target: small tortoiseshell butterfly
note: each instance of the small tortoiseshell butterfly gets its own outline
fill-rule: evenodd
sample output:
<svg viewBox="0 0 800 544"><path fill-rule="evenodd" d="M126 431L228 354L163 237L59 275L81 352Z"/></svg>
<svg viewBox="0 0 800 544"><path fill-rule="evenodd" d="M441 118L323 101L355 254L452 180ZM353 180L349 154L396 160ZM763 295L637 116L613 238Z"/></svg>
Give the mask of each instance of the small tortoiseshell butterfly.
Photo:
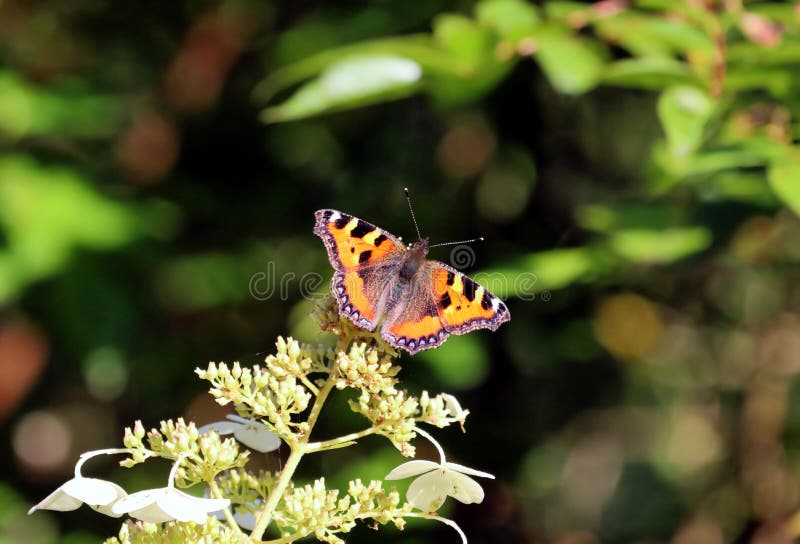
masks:
<svg viewBox="0 0 800 544"><path fill-rule="evenodd" d="M511 318L508 309L500 299L460 272L441 262L425 259L429 249L428 239L423 239L406 246L395 236L365 221L336 210L324 209L316 212L315 234L323 240L334 272L331 285L341 313L361 328L373 331L382 319L381 336L389 344L413 354L421 350L437 347L451 334L460 335L482 327L494 330Z"/></svg>

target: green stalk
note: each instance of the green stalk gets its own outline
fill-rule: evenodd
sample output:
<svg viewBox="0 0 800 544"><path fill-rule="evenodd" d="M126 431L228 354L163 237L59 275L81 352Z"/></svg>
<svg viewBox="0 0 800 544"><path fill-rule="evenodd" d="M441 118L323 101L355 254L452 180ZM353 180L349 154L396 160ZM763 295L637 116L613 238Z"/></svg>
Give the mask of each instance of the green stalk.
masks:
<svg viewBox="0 0 800 544"><path fill-rule="evenodd" d="M263 508L257 518L256 524L250 535L252 539L260 540L273 518L273 514L289 484L298 466L301 459L308 449L308 444L311 433L318 419L325 401L335 385L338 366L338 359L334 359L327 380L318 392L307 421L307 433L298 439L291 447L291 452L284 467ZM349 342L349 337L342 337L339 342L336 349L337 353L346 349Z"/></svg>

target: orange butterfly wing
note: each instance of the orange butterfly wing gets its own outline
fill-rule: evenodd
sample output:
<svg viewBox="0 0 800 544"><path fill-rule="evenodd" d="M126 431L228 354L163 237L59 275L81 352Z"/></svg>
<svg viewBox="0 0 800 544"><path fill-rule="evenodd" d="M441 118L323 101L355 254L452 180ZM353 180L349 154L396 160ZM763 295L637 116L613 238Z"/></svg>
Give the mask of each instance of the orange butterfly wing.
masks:
<svg viewBox="0 0 800 544"><path fill-rule="evenodd" d="M451 334L460 335L482 327L494 330L511 318L508 309L500 299L460 272L440 262L427 260L409 283L398 283L398 273L409 254L400 240L380 228L343 212L327 209L317 211L314 231L324 242L330 262L335 271L331 286L339 304L340 312L360 327L373 331L384 312L386 316L381 332L382 337L393 346L413 353L440 345Z"/></svg>
<svg viewBox="0 0 800 544"><path fill-rule="evenodd" d="M497 297L476 282L460 272L440 262L432 261L434 267L433 280L433 290L435 299L437 303L438 313L445 330L449 333L460 335L481 328L486 328L494 331L503 323L510 320L510 313L506 305Z"/></svg>
<svg viewBox="0 0 800 544"><path fill-rule="evenodd" d="M412 354L424 349L436 348L451 334L460 335L481 328L495 330L503 323L510 320L510 312L503 302L483 287L462 273L440 262L428 260L419 280L406 298L408 302L396 316L390 313L382 330L382 337L393 346L404 349Z"/></svg>
<svg viewBox="0 0 800 544"><path fill-rule="evenodd" d="M426 262L423 269L418 272L418 276L405 288L409 290L403 294L402 300L398 301L393 308L387 308L387 317L381 331L381 335L384 340L396 348L401 348L412 354L424 349L428 349L436 347L446 340L448 335L441 320L432 288L433 270L430 266L430 262Z"/></svg>
<svg viewBox="0 0 800 544"><path fill-rule="evenodd" d="M337 299L341 311L357 325L373 331L380 316L379 299L387 276L379 272L385 267L391 267L405 247L396 237L369 223L345 213L329 209L325 209L315 212L316 222L313 232L322 239L327 251L329 260L335 271L332 281L332 290Z"/></svg>

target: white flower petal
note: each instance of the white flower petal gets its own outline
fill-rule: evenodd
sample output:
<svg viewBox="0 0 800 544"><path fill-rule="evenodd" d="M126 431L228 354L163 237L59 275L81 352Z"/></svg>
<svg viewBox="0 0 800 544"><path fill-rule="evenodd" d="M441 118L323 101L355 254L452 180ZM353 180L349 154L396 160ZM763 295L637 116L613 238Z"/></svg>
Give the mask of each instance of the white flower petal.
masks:
<svg viewBox="0 0 800 544"><path fill-rule="evenodd" d="M461 502L466 504L479 503L483 501L484 496L484 492L480 484L468 476L455 471L447 471L444 477L448 484L447 494L453 497Z"/></svg>
<svg viewBox="0 0 800 544"><path fill-rule="evenodd" d="M29 515L38 510L70 511L78 509L82 505L82 501L71 496L63 491L62 486L57 489L33 507L29 509L28 513Z"/></svg>
<svg viewBox="0 0 800 544"><path fill-rule="evenodd" d="M402 479L419 475L441 467L441 464L426 460L411 460L396 467L383 479L388 480L395 480Z"/></svg>
<svg viewBox="0 0 800 544"><path fill-rule="evenodd" d="M255 528L256 522L256 518L253 514L249 513L234 513L234 519L241 528L246 530L251 531Z"/></svg>
<svg viewBox="0 0 800 544"><path fill-rule="evenodd" d="M444 477L445 470L440 468L438 470L424 474L415 479L409 486L406 496L407 500L415 507L425 512L436 511L446 498L448 491L449 484Z"/></svg>
<svg viewBox="0 0 800 544"><path fill-rule="evenodd" d="M174 520L175 518L171 515L163 510L160 506L154 503L152 503L140 509L135 510L127 513L132 517L145 522L154 523L160 523Z"/></svg>
<svg viewBox="0 0 800 544"><path fill-rule="evenodd" d="M104 506L116 501L121 496L126 496L125 492L119 485L104 480L92 478L74 478L62 485L62 489L68 494L76 498L89 505Z"/></svg>
<svg viewBox="0 0 800 544"><path fill-rule="evenodd" d="M111 509L114 514L120 515L143 509L149 505L155 504L157 494L163 489L148 489L133 493L119 500L112 505Z"/></svg>
<svg viewBox="0 0 800 544"><path fill-rule="evenodd" d="M481 471L455 463L448 462L445 463L445 467L453 471L474 476L483 477L493 479L496 477L489 473Z"/></svg>
<svg viewBox="0 0 800 544"><path fill-rule="evenodd" d="M113 505L119 500L127 496L127 494L125 490L116 484L112 482L106 482L112 485L115 489L116 493L116 497L110 502L104 505L98 505L87 503L93 509L98 512L111 517L120 517L122 514L116 514L112 509Z"/></svg>
<svg viewBox="0 0 800 544"><path fill-rule="evenodd" d="M221 435L227 435L233 433L242 427L241 423L236 423L228 421L217 421L202 426L197 430L201 435L212 430Z"/></svg>
<svg viewBox="0 0 800 544"><path fill-rule="evenodd" d="M198 497L193 496L177 490L175 491L179 493L190 500L195 502L197 505L208 513L215 512L230 506L230 500L226 499Z"/></svg>
<svg viewBox="0 0 800 544"><path fill-rule="evenodd" d="M242 426L234 432L235 438L244 445L252 449L263 453L273 451L279 448L281 444L281 439L275 434L270 431L261 423L255 423L259 426L252 425Z"/></svg>
<svg viewBox="0 0 800 544"><path fill-rule="evenodd" d="M198 523L203 523L207 517L208 512L202 505L194 501L193 497L174 489L170 489L158 496L156 503L162 511L169 515L173 519L184 522L191 521Z"/></svg>
<svg viewBox="0 0 800 544"><path fill-rule="evenodd" d="M458 418L463 415L464 411L456 397L448 393L444 393L440 395L444 401L445 407L448 411L451 417Z"/></svg>
<svg viewBox="0 0 800 544"><path fill-rule="evenodd" d="M101 506L97 505L90 505L91 508L96 511L107 516L117 518L123 514L116 514L112 509L114 503L110 504Z"/></svg>

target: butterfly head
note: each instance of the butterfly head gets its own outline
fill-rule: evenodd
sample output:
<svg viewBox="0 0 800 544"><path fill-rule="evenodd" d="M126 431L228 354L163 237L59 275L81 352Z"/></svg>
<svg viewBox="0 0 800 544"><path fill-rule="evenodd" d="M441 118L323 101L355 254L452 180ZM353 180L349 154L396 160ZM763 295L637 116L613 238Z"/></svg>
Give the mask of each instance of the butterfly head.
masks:
<svg viewBox="0 0 800 544"><path fill-rule="evenodd" d="M411 243L407 246L406 250L415 254L418 254L422 259L428 254L430 246L428 238L422 238L417 241Z"/></svg>
<svg viewBox="0 0 800 544"><path fill-rule="evenodd" d="M418 241L412 243L406 247L406 252L399 274L402 279L409 281L413 278L424 263L429 249L429 244L427 238L423 238Z"/></svg>

